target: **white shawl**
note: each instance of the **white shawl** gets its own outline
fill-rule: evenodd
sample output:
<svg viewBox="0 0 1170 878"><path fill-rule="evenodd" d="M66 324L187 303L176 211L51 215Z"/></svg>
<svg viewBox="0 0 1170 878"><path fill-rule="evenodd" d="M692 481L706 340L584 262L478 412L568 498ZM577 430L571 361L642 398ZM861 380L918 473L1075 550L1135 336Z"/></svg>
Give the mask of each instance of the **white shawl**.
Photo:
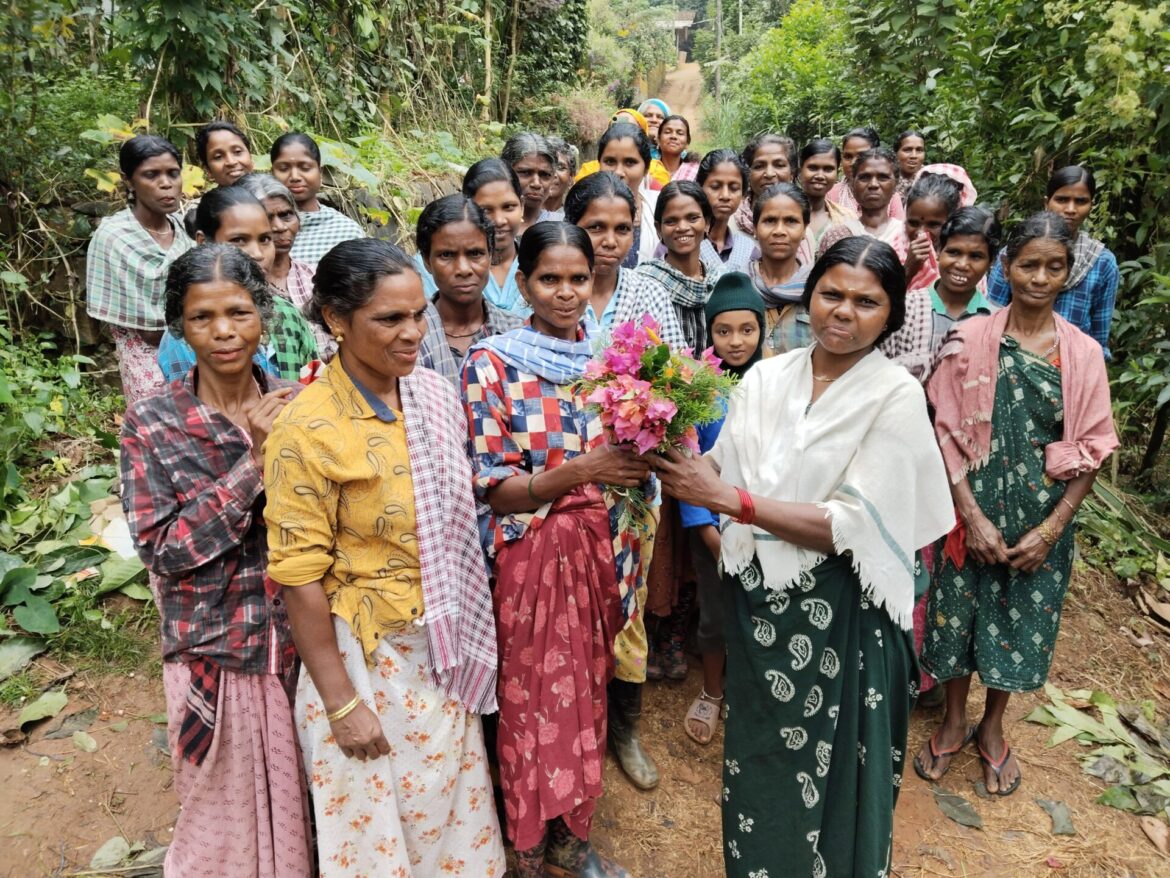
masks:
<svg viewBox="0 0 1170 878"><path fill-rule="evenodd" d="M811 356L814 345L757 363L735 390L718 441L710 453L726 481L765 498L818 504L832 520L832 541L838 554L850 554L864 593L906 631L913 625L915 551L950 531L955 519L945 469L928 416L923 389L907 371L874 350L833 383L810 408L813 378ZM826 556L781 540L759 528L737 524L725 517L722 526L722 562L727 573L741 574L758 555L768 590L789 590Z"/></svg>

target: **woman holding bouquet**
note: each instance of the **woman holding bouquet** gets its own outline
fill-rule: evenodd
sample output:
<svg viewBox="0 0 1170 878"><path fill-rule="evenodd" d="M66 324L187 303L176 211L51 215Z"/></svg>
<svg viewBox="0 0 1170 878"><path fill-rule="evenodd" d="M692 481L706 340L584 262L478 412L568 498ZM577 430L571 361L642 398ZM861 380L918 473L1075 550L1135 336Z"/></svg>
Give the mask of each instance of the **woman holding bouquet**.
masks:
<svg viewBox="0 0 1170 878"><path fill-rule="evenodd" d="M901 781L909 714L917 677L911 637L914 550L947 532L954 521L946 477L920 387L911 375L876 351L876 345L903 323L905 275L892 247L869 238L853 237L834 245L812 269L803 295L815 344L755 364L736 390L709 461L673 453L653 460L666 492L724 517L720 549L726 584L728 674L723 803L724 862L728 875L879 875L889 867L895 802Z"/></svg>
<svg viewBox="0 0 1170 878"><path fill-rule="evenodd" d="M627 872L598 854L588 841L595 804L600 796L606 734L606 681L614 672L613 643L633 602L639 546L632 533L619 527L619 509L598 484L634 487L645 481L648 469L635 455L606 444L599 416L588 411L574 384L583 374L592 349L581 322L591 294L594 256L589 236L579 227L559 222L540 222L529 228L520 242L517 284L534 313L526 326L482 341L472 348L463 375L476 492L491 508L488 524L500 658L498 752L508 834L516 850L518 876L627 876Z"/></svg>

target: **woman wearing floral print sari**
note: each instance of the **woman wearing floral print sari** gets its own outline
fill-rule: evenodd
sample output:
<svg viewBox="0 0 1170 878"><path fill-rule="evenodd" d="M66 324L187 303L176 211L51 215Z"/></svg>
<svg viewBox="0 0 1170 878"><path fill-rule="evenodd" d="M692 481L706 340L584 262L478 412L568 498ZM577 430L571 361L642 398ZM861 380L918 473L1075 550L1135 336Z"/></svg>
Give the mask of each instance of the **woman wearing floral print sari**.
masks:
<svg viewBox="0 0 1170 878"><path fill-rule="evenodd" d="M757 363L734 392L722 431L706 461L673 453L652 462L667 493L722 515L721 559L725 576L727 663L723 828L725 869L731 878L886 875L891 855L894 807L900 786L909 715L918 677L911 636L914 550L947 532L953 520L943 463L932 433L921 388L908 372L882 356L875 345L903 322L905 277L892 247L862 236L835 244L812 269L803 295L815 344Z"/></svg>

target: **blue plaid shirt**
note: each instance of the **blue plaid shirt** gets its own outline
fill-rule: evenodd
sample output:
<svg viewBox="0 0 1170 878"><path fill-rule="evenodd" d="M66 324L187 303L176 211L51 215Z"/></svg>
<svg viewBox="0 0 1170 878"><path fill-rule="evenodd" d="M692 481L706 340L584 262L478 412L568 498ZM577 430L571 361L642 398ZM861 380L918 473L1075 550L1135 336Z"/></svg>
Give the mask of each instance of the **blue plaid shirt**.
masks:
<svg viewBox="0 0 1170 878"><path fill-rule="evenodd" d="M1054 302L1054 311L1100 343L1107 361L1112 359L1108 343L1119 279L1119 272L1115 256L1110 250L1104 249L1079 284L1060 293ZM1011 291L1000 260L996 260L988 278L988 299L998 305L1008 305L1011 299Z"/></svg>

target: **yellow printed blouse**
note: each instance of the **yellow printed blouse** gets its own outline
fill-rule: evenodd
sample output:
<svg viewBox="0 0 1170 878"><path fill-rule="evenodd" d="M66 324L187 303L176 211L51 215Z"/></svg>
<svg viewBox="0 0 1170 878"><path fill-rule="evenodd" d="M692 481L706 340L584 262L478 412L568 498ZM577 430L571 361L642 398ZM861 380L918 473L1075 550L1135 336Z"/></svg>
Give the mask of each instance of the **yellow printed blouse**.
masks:
<svg viewBox="0 0 1170 878"><path fill-rule="evenodd" d="M300 586L321 580L332 612L347 622L362 645L368 662L383 635L420 619L424 612L412 482L403 417L350 377L337 359L280 414L265 445L265 482L269 553L268 576L285 586Z"/></svg>

